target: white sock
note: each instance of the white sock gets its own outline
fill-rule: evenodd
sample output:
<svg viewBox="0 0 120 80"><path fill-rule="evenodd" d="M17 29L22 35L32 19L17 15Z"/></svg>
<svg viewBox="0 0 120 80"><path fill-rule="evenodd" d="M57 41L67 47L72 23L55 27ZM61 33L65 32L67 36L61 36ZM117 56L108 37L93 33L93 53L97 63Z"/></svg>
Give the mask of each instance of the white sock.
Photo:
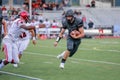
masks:
<svg viewBox="0 0 120 80"><path fill-rule="evenodd" d="M0 65L0 69L4 67L5 66L2 60L2 63Z"/></svg>
<svg viewBox="0 0 120 80"><path fill-rule="evenodd" d="M64 50L63 52L59 55L64 56L65 52Z"/></svg>

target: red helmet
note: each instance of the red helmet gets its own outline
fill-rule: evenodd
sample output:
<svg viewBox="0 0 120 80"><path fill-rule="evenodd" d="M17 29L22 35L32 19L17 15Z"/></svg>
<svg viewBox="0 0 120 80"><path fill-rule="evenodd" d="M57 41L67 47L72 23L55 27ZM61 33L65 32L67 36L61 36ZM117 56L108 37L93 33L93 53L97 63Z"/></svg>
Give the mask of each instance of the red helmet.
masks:
<svg viewBox="0 0 120 80"><path fill-rule="evenodd" d="M27 20L29 16L28 12L24 11L23 11L19 13L19 16L23 18L25 20Z"/></svg>

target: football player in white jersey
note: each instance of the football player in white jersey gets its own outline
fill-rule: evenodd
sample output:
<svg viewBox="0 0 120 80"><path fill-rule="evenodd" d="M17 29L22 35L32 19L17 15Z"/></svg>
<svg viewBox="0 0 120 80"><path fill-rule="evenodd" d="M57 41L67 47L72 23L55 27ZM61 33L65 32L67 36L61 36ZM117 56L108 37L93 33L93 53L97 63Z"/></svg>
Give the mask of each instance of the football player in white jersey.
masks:
<svg viewBox="0 0 120 80"><path fill-rule="evenodd" d="M19 59L18 54L19 53L17 43L19 39L26 37L25 31L24 33L21 29L29 30L39 28L45 27L45 25L44 24L40 24L36 26L26 26L26 22L28 21L28 13L25 11L23 11L19 13L20 17L21 18L19 18L14 21L13 22L13 23L10 29L9 30L7 35L3 38L4 50L5 55L5 59L0 60L0 69L9 63L14 63L12 64L17 63L19 63Z"/></svg>
<svg viewBox="0 0 120 80"><path fill-rule="evenodd" d="M18 49L18 56L20 60L23 54L23 51L27 49L25 48L27 48L31 38L32 38L32 42L35 46L36 42L35 34L34 30L28 30L30 31L23 29L21 29L22 33L23 31L25 35L26 33L26 37L21 38L17 41ZM28 23L27 22L26 26L30 26L32 24ZM18 64L13 64L14 67L18 67Z"/></svg>

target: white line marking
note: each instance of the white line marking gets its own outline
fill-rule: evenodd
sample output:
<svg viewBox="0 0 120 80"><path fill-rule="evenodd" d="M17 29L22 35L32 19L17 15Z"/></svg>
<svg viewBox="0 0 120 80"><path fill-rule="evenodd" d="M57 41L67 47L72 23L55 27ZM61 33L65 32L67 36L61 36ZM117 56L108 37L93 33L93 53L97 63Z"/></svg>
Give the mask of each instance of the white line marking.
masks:
<svg viewBox="0 0 120 80"><path fill-rule="evenodd" d="M110 52L116 52L120 53L120 50L108 50L98 49L94 49L94 50L99 51L103 51ZM86 50L91 51L92 49L80 48L77 50ZM54 47L43 46L39 46L43 48L45 47L46 48L52 48ZM67 47L59 46L57 47L59 48L63 48L62 49Z"/></svg>
<svg viewBox="0 0 120 80"><path fill-rule="evenodd" d="M103 41L105 42L101 42L99 43L105 44L115 44L119 45L120 42L115 41L117 42L113 42L111 43L111 41Z"/></svg>
<svg viewBox="0 0 120 80"><path fill-rule="evenodd" d="M48 64L53 64L53 62L42 62Z"/></svg>
<svg viewBox="0 0 120 80"><path fill-rule="evenodd" d="M90 60L84 59L71 58L69 59L76 60L80 61L78 60L83 61L92 62L97 63L101 63L104 64L102 63L107 64L116 65L120 65L120 63L116 63L103 61ZM39 55L51 57L55 57L56 59L56 56L47 54L42 54L34 52L23 52L29 54Z"/></svg>
<svg viewBox="0 0 120 80"><path fill-rule="evenodd" d="M70 58L73 60L80 60L89 62L100 63L109 64L116 65L120 65L119 63L115 63L111 62L102 61L90 60L82 59Z"/></svg>
<svg viewBox="0 0 120 80"><path fill-rule="evenodd" d="M19 74L17 74L9 72L4 71L0 71L0 73L7 74L8 75L17 76L22 78L26 78L32 80L43 80L38 78L27 76Z"/></svg>
<svg viewBox="0 0 120 80"><path fill-rule="evenodd" d="M97 51L101 51L112 52L116 52L120 53L120 51L118 50L109 50L97 49L93 49ZM81 50L86 50L91 51L92 49L80 48L78 49Z"/></svg>

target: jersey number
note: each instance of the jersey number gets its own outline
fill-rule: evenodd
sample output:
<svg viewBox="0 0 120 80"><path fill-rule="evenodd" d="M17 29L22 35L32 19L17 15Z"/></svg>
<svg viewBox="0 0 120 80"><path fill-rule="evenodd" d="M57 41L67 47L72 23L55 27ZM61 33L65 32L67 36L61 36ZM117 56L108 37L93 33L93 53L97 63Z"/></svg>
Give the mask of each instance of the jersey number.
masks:
<svg viewBox="0 0 120 80"><path fill-rule="evenodd" d="M26 37L26 33L24 32L23 32L20 34L20 38L22 38Z"/></svg>

